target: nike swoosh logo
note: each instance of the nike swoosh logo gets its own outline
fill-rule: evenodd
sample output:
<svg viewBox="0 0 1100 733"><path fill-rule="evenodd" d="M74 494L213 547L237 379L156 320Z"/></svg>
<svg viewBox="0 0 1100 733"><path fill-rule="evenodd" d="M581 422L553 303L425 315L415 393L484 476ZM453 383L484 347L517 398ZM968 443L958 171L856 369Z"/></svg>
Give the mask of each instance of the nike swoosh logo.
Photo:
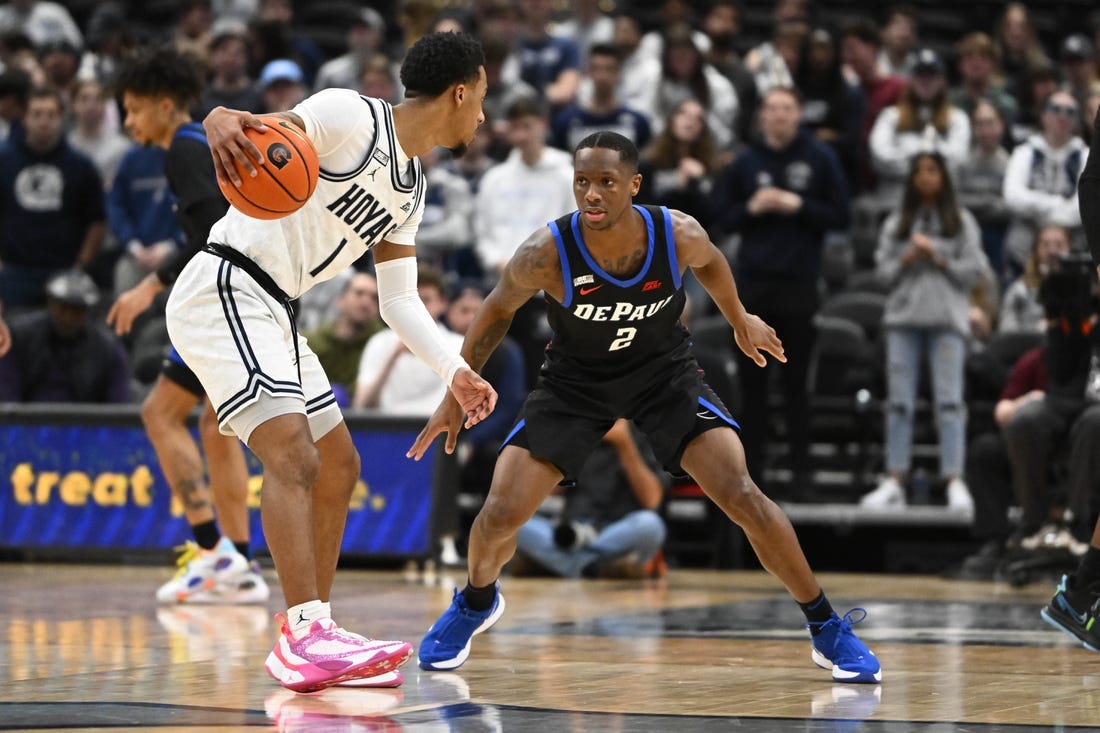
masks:
<svg viewBox="0 0 1100 733"><path fill-rule="evenodd" d="M1083 613L1078 613L1063 597L1060 604L1064 612L1074 618L1078 624L1084 626L1088 620L1088 616L1087 612Z"/></svg>
<svg viewBox="0 0 1100 733"><path fill-rule="evenodd" d="M717 419L717 415L707 412L697 412L697 417L710 420Z"/></svg>
<svg viewBox="0 0 1100 733"><path fill-rule="evenodd" d="M587 295L603 287L603 284L588 288L580 288L579 292L581 296Z"/></svg>

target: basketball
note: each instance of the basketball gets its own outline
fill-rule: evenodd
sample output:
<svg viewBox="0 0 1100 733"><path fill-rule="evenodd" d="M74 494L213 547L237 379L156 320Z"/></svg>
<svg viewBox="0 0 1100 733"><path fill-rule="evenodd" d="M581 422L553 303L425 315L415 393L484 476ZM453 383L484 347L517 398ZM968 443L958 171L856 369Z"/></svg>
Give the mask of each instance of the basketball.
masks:
<svg viewBox="0 0 1100 733"><path fill-rule="evenodd" d="M299 209L312 194L317 184L319 169L318 156L311 140L298 128L287 120L269 115L259 117L268 128L265 132L246 127L245 134L259 149L265 161L253 178L236 166L241 182L239 186L227 180L218 180L219 186L227 201L240 212L254 218L268 220L282 218Z"/></svg>

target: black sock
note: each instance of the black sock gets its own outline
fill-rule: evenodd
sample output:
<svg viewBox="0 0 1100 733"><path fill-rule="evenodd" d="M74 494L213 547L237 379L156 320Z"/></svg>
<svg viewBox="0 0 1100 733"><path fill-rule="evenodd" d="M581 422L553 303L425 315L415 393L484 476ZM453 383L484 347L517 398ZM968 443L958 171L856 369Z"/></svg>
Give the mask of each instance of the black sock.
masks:
<svg viewBox="0 0 1100 733"><path fill-rule="evenodd" d="M820 632L821 624L829 620L833 614L833 608L822 590L815 599L805 604L799 603L799 605L809 623L809 626L812 636L816 636Z"/></svg>
<svg viewBox="0 0 1100 733"><path fill-rule="evenodd" d="M1097 591L1100 591L1100 549L1090 545L1079 566L1072 583L1072 587L1067 587L1066 594L1067 599L1074 608L1080 612L1087 610L1097 599Z"/></svg>
<svg viewBox="0 0 1100 733"><path fill-rule="evenodd" d="M468 606L471 610L478 611L487 611L492 605L496 596L496 583L492 583L485 587L479 588L475 587L468 581L467 585L462 592Z"/></svg>
<svg viewBox="0 0 1100 733"><path fill-rule="evenodd" d="M237 551L248 560L251 561L252 558L250 548L250 543L246 541L244 542L235 542L233 543Z"/></svg>
<svg viewBox="0 0 1100 733"><path fill-rule="evenodd" d="M220 539L220 534L216 523L213 519L193 526L191 528L197 544L203 549L209 550L214 548Z"/></svg>

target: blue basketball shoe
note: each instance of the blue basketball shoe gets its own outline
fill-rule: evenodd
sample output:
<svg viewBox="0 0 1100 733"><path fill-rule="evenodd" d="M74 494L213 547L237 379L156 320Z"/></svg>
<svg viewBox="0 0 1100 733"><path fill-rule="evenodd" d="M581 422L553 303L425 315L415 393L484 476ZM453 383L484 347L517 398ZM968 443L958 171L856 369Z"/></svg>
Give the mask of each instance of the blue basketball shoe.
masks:
<svg viewBox="0 0 1100 733"><path fill-rule="evenodd" d="M854 633L851 627L866 618L866 611L860 607L847 612L843 617L838 617L834 612L828 621L817 623L808 623L806 627L817 626L821 629L818 634L812 637L812 660L820 667L831 670L834 681L849 683L879 683L882 678L881 667L876 657L870 650Z"/></svg>
<svg viewBox="0 0 1100 733"><path fill-rule="evenodd" d="M1040 611L1040 615L1050 625L1062 631L1093 651L1100 651L1100 623L1096 620L1100 612L1100 594L1091 596L1093 602L1089 608L1083 612L1078 612L1070 603L1066 596L1067 588L1073 588L1075 579L1073 575L1064 575L1050 603ZM1100 590L1093 585L1089 590Z"/></svg>
<svg viewBox="0 0 1100 733"><path fill-rule="evenodd" d="M427 632L420 645L418 657L420 667L425 670L453 670L462 665L469 655L473 636L489 629L503 614L506 605L497 582L496 595L492 606L484 611L476 611L469 608L462 593L455 587L451 605Z"/></svg>

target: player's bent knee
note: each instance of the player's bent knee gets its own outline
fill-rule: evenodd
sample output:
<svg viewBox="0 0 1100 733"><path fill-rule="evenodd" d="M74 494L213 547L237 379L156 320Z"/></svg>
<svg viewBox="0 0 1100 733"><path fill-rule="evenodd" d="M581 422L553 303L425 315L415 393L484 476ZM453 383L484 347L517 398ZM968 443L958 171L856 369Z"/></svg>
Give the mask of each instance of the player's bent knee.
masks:
<svg viewBox="0 0 1100 733"><path fill-rule="evenodd" d="M265 475L276 477L281 483L312 487L321 471L321 460L319 452L313 444L307 441L293 441L280 446L278 450L265 451L266 457L261 455Z"/></svg>
<svg viewBox="0 0 1100 733"><path fill-rule="evenodd" d="M482 531L494 535L506 535L514 533L529 519L524 510L505 499L490 496L483 505L478 517Z"/></svg>

